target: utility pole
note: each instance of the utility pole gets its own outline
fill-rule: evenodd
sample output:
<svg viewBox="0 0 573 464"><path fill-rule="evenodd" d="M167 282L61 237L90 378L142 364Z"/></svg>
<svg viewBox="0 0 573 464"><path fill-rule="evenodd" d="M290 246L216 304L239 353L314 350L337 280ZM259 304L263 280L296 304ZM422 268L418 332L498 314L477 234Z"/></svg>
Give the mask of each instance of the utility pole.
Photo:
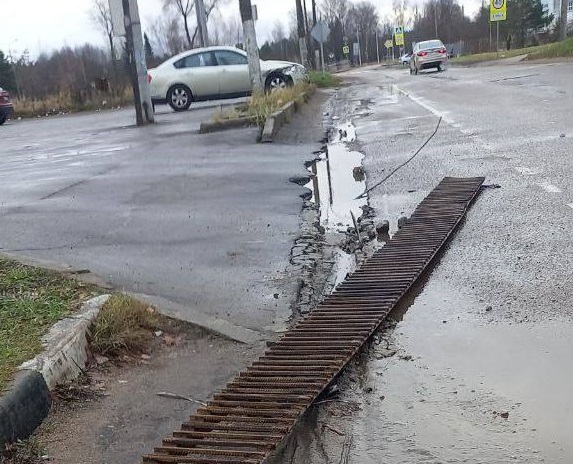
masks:
<svg viewBox="0 0 573 464"><path fill-rule="evenodd" d="M149 88L142 30L139 16L137 0L122 0L123 10L125 21L126 44L129 62L129 66L133 89L136 115L136 121L138 126L142 126L154 122L154 113Z"/></svg>
<svg viewBox="0 0 573 464"><path fill-rule="evenodd" d="M253 94L261 93L264 91L261 73L259 51L257 43L255 25L253 17L253 10L251 0L239 0L241 19L243 24L244 46L247 53L248 62L252 91Z"/></svg>
<svg viewBox="0 0 573 464"><path fill-rule="evenodd" d="M312 7L313 23L313 27L316 25L317 21L317 11L316 0L312 0Z"/></svg>
<svg viewBox="0 0 573 464"><path fill-rule="evenodd" d="M436 1L434 5L434 9L435 35L436 40L438 37L438 25L437 10L438 4L437 0Z"/></svg>
<svg viewBox="0 0 573 464"><path fill-rule="evenodd" d="M203 0L195 0L195 7L197 19L198 29L198 34L200 39L200 43L202 47L209 47L209 42L207 24L207 17L204 2Z"/></svg>
<svg viewBox="0 0 573 464"><path fill-rule="evenodd" d="M378 26L376 27L375 36L376 43L377 61L379 65L380 63L380 58L379 41L378 30Z"/></svg>
<svg viewBox="0 0 573 464"><path fill-rule="evenodd" d="M303 66L308 67L308 52L306 40L306 34L305 17L302 5L301 0L296 0L297 29L298 31L300 53L301 63Z"/></svg>
<svg viewBox="0 0 573 464"><path fill-rule="evenodd" d="M360 33L358 29L357 30L357 35L358 51L359 65L362 66L362 57L361 48L360 37Z"/></svg>
<svg viewBox="0 0 573 464"><path fill-rule="evenodd" d="M560 29L559 38L561 41L566 39L567 37L567 26L568 20L567 22L568 10L568 0L561 0L560 19Z"/></svg>

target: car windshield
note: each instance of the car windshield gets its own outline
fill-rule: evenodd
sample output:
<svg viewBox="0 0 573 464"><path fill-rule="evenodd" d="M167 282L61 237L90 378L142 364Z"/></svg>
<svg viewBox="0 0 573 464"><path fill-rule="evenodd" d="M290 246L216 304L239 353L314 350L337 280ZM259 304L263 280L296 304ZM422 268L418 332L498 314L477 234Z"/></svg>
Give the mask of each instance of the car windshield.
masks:
<svg viewBox="0 0 573 464"><path fill-rule="evenodd" d="M428 41L419 43L419 48L422 50L436 48L441 48L443 47L443 43L439 40L430 40L432 41Z"/></svg>

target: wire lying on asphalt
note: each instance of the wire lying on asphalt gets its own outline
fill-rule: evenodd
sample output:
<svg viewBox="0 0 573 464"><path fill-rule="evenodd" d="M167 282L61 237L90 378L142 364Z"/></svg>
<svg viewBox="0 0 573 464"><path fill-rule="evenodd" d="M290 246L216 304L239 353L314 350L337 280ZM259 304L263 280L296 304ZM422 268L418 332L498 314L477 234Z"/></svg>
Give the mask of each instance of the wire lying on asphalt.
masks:
<svg viewBox="0 0 573 464"><path fill-rule="evenodd" d="M354 199L359 199L363 198L368 195L371 191L378 187L385 182L399 170L405 166L413 160L434 137L439 129L443 117L440 117L437 124L436 128L432 134L416 152L406 161L400 165L396 168L382 180L374 185L358 196Z"/></svg>

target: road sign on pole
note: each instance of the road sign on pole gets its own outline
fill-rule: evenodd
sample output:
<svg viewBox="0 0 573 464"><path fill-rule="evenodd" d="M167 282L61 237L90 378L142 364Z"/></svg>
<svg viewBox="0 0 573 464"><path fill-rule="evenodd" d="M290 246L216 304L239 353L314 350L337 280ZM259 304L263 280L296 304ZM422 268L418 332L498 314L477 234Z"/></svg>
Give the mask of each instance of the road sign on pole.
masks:
<svg viewBox="0 0 573 464"><path fill-rule="evenodd" d="M385 41L385 48L388 49L392 48L393 46L393 41L389 39Z"/></svg>
<svg viewBox="0 0 573 464"><path fill-rule="evenodd" d="M323 21L318 21L312 29L311 32L312 37L318 42L320 43L321 51L321 59L322 71L325 72L324 49L324 44L328 39L330 33L330 29L327 24Z"/></svg>
<svg viewBox="0 0 573 464"><path fill-rule="evenodd" d="M404 44L404 30L403 26L396 26L394 32L395 42L397 46L403 46Z"/></svg>
<svg viewBox="0 0 573 464"><path fill-rule="evenodd" d="M319 43L323 44L327 41L331 31L327 24L323 21L318 21L311 31L312 37Z"/></svg>
<svg viewBox="0 0 573 464"><path fill-rule="evenodd" d="M506 0L490 0L490 21L493 22L499 21L503 21L507 20L507 4Z"/></svg>

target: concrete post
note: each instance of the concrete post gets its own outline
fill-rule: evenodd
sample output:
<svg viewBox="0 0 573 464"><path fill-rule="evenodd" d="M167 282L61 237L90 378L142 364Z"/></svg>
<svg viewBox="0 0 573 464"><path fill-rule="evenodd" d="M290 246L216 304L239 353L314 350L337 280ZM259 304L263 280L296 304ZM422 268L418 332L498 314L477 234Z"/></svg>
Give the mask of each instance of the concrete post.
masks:
<svg viewBox="0 0 573 464"><path fill-rule="evenodd" d="M253 18L253 10L250 0L239 0L241 19L243 23L244 43L245 50L248 56L248 63L252 90L252 94L261 93L264 91L261 73L259 51L256 35L255 24Z"/></svg>
<svg viewBox="0 0 573 464"><path fill-rule="evenodd" d="M129 65L132 82L136 115L136 121L138 126L149 124L154 122L154 114L149 87L145 55L143 37L139 15L137 0L122 0L125 22L127 51L129 59Z"/></svg>

